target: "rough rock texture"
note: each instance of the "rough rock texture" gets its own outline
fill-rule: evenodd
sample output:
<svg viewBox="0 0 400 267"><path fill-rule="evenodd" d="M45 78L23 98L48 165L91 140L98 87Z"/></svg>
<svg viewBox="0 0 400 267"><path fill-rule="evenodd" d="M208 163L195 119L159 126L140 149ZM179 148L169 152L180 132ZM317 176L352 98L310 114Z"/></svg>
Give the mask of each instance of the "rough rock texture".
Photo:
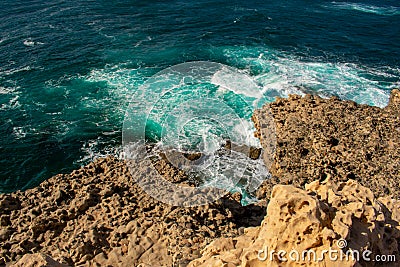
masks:
<svg viewBox="0 0 400 267"><path fill-rule="evenodd" d="M190 267L203 266L240 266L244 267L261 266L373 266L398 266L400 262L400 228L399 224L400 208L400 201L385 199L375 199L371 191L353 180L337 184L328 179L323 182L315 181L306 185L306 191L290 185L278 185L274 187L267 210L267 214L261 226L245 229L245 234L238 237L221 238L214 241L202 251L202 257L190 263ZM337 257L343 255L351 249L359 251L361 256L359 261L351 256L342 260L336 260L326 254L322 257L324 250L337 250ZM362 252L366 250L370 250L372 254L366 256L372 260L377 255L394 255L397 260L384 263L378 263L362 259ZM313 250L316 254L316 259L313 254L305 254L305 260L302 260L302 252ZM280 255L288 261L279 260L278 252L283 249L286 253ZM347 241L347 246L344 245L342 238ZM293 250L299 252L298 256Z"/></svg>
<svg viewBox="0 0 400 267"><path fill-rule="evenodd" d="M265 181L263 185L258 191L258 197L264 198L269 196L274 185L279 184L292 184L300 188L310 182L316 180L322 181L329 176L334 181L345 181L353 179L371 188L376 196L390 196L400 199L400 90L392 90L390 101L387 107L383 109L364 105L359 105L351 101L342 101L335 97L328 99L323 99L317 96L307 95L303 97L293 95L286 99L279 99L254 113L253 120L257 129L256 136L260 137L264 152L264 160L270 168L272 179ZM271 137L276 145L275 152L271 144ZM271 136L271 129L275 129L276 137ZM273 117L267 116L271 113Z"/></svg>
<svg viewBox="0 0 400 267"><path fill-rule="evenodd" d="M13 266L18 267L67 267L67 265L57 262L51 258L47 255L40 253L37 253L33 254L26 254Z"/></svg>
<svg viewBox="0 0 400 267"><path fill-rule="evenodd" d="M272 195L265 219L259 227L267 209L261 205L241 207L239 194L229 194L213 204L188 208L174 207L161 203L146 194L136 182L137 176L149 176L139 164L132 177L125 163L114 158L100 159L70 174L58 175L27 191L0 195L0 266L11 263L21 266L59 264L92 266L186 266L192 260L191 266L265 266L266 262L258 262L257 255L260 249L314 249L318 252L330 247L335 248L336 241L343 237L348 243L347 248L361 250L370 249L374 254L393 254L399 259L399 241L400 201L392 199L400 197L399 119L400 91L393 90L388 108L382 109L331 98L327 100L309 95L305 97L292 96L288 99L280 99L256 112L253 117L264 151L262 155L274 177L266 181L258 192L259 197L265 199ZM192 187L191 178L167 162L167 155L151 159L155 168L167 181ZM224 149L242 151L252 158L258 158L260 151L233 145ZM322 266L353 266L356 262L338 263L324 261ZM280 261L275 255L269 263L273 266L294 266ZM202 154L183 155L189 161L198 159ZM276 136L271 134L271 129L276 129ZM372 191L360 185L368 185ZM361 261L355 264L368 264ZM387 266L396 266L398 262Z"/></svg>
<svg viewBox="0 0 400 267"><path fill-rule="evenodd" d="M18 260L27 253L45 253L58 262L71 265L116 266L136 266L142 263L148 266L184 266L191 260L199 256L199 250L216 238L222 236L231 237L237 235L243 227L259 225L265 213L265 208L254 206L244 208L240 204L240 197L229 194L218 202L213 204L191 208L172 207L155 200L144 192L134 181L125 163L113 158L107 158L98 160L67 175L58 175L44 182L37 187L26 191L0 195L0 265Z"/></svg>

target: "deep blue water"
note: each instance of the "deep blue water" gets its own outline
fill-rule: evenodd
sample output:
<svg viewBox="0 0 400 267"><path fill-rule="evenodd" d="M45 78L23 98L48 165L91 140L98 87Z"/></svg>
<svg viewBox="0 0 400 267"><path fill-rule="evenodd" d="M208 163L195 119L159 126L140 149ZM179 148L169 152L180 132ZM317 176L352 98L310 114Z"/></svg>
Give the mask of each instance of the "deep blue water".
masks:
<svg viewBox="0 0 400 267"><path fill-rule="evenodd" d="M7 192L31 187L57 173L68 172L98 156L119 153L124 113L134 93L145 80L162 69L183 62L198 60L219 62L242 70L250 75L262 89L266 99L271 102L274 95L285 96L290 93L300 93L299 86L323 95L334 95L359 102L382 107L387 104L390 89L400 86L400 3L394 0L380 1L254 1L130 1L126 0L112 1L42 1L3 0L0 9L0 192Z"/></svg>

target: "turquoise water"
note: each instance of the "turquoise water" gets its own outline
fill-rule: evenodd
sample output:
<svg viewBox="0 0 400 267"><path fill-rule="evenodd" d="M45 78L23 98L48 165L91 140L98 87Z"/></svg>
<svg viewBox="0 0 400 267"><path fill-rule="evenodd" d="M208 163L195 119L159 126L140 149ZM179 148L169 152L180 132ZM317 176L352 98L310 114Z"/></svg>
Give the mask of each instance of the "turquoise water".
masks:
<svg viewBox="0 0 400 267"><path fill-rule="evenodd" d="M219 62L238 69L249 75L256 83L266 102L271 101L277 96L286 96L290 93L314 92L324 96L336 95L342 98L382 107L387 104L390 89L399 86L400 68L400 6L397 1L228 1L104 1L37 1L3 0L0 9L1 19L0 26L0 192L7 192L31 187L57 173L69 171L99 156L110 154L119 155L121 151L121 134L125 111L138 89L149 77L166 68L180 63L198 60ZM244 88L230 93L226 97L234 102L236 98L250 97L253 93Z"/></svg>
<svg viewBox="0 0 400 267"><path fill-rule="evenodd" d="M185 171L199 187L199 191L188 190L178 186L172 189L167 185L163 186L164 190L158 189L157 194L153 191L148 193L162 202L174 205L203 205L210 202L210 195L200 190L204 189L210 193L209 187L243 193L242 204L248 204L256 199L250 196L260 185L262 181L269 178L268 166L264 164L262 157L253 160L247 156L251 147L261 147L260 142L254 135L255 128L250 121L254 110L269 101L264 96L264 89L255 82L248 74L232 67L218 63L206 61L192 61L171 66L154 75L138 88L125 115L122 136L124 157L132 162L134 170L143 159L157 157L161 153L166 156L169 162L177 168ZM187 196L205 196L206 202L198 201L187 203ZM158 174L150 180L154 184L149 188L157 188L161 184L156 181L163 178ZM171 203L170 191L185 196L179 201L175 200ZM237 145L241 145L242 149L223 150L228 142ZM197 153L198 158L190 161L182 155L186 153ZM213 199L219 198L220 194L213 192ZM276 140L271 140L270 144L275 145ZM142 180L138 179L139 185ZM152 147L150 151L148 144ZM143 183L144 188L148 187Z"/></svg>

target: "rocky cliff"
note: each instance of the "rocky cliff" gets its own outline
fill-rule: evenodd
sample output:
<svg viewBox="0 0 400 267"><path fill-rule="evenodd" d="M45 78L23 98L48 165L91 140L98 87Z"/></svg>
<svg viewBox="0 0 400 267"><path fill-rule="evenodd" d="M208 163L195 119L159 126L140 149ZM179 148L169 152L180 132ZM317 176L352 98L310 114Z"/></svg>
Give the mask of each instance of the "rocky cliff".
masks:
<svg viewBox="0 0 400 267"><path fill-rule="evenodd" d="M244 267L273 266L398 266L400 258L400 201L387 198L376 199L371 191L353 180L340 183L334 183L329 178L323 182L315 181L305 186L306 190L299 189L291 185L276 185L273 189L265 218L259 227L247 228L244 234L237 237L221 238L214 241L202 251L202 257L190 263L190 267L211 266L240 266ZM378 263L375 260L390 256L392 260ZM360 254L348 254L351 250Z"/></svg>
<svg viewBox="0 0 400 267"><path fill-rule="evenodd" d="M255 204L244 208L240 204L240 194L230 194L213 204L191 208L173 207L157 201L145 193L134 181L125 163L114 158L104 158L66 175L58 175L44 182L37 187L23 192L0 195L1 224L0 237L0 265L18 260L28 260L29 258L20 259L24 255L30 253L45 253L57 261L68 265L123 266L173 266L186 266L189 261L198 257L202 248L216 238L223 236L230 237L238 235L245 227L259 225L265 213L265 208ZM168 171L169 175L177 172ZM137 166L139 171L142 166Z"/></svg>
<svg viewBox="0 0 400 267"><path fill-rule="evenodd" d="M387 107L383 109L366 105L360 105L351 101L342 101L337 98L323 99L317 96L307 95L303 97L293 95L286 99L279 99L254 113L253 120L257 129L256 135L260 138L263 146L266 150L264 154L265 161L269 164L273 178L265 182L258 192L260 198L268 197L276 184L292 184L298 187L302 187L307 183L317 180L322 181L328 178L335 182L345 181L353 179L370 188L376 196L391 196L398 199L400 195L400 90L392 90L390 101ZM275 146L271 148L270 141L270 135L271 123L275 132ZM273 121L269 118L272 113Z"/></svg>
<svg viewBox="0 0 400 267"><path fill-rule="evenodd" d="M263 156L272 173L272 178L264 182L257 193L262 202L244 208L240 204L240 194L228 194L219 201L205 206L186 208L168 206L151 198L136 183L124 162L113 158L100 159L69 174L59 174L31 190L0 195L0 266L12 263L18 266L59 266L60 264L90 266L294 266L373 266L374 262L364 260L333 261L326 257L319 261L282 261L275 252L270 258L266 251L314 250L317 254L330 249L337 249L343 252L354 251L371 251L371 255L395 255L397 262L386 262L387 267L399 264L400 231L399 174L400 92L393 89L389 105L383 109L340 100L336 98L324 99L309 95L304 97L292 96L288 99L279 99L254 113L253 119L264 149ZM159 161L154 165L167 180L179 183L185 180L184 174L171 168L167 162ZM271 126L276 134L271 135ZM266 199L270 203L266 209ZM143 166L137 166L138 172Z"/></svg>

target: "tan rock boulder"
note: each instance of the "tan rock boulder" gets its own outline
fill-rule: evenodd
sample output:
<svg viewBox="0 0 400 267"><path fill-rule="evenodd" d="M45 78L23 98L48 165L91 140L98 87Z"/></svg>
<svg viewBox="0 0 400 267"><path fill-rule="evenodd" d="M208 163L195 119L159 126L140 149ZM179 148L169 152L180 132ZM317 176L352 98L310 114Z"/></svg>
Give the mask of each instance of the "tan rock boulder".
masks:
<svg viewBox="0 0 400 267"><path fill-rule="evenodd" d="M400 206L400 201L392 200L388 198L379 200L374 197L371 191L353 180L338 184L334 184L329 179L322 183L316 181L306 185L306 190L302 190L289 185L278 185L274 187L267 210L267 214L260 227L247 228L244 234L235 238L223 238L216 240L205 248L202 252L202 257L190 263L189 266L240 266L244 267L271 266L375 266L374 258L384 255L388 260L378 266L394 266L400 262L399 248L400 232L399 220Z"/></svg>

